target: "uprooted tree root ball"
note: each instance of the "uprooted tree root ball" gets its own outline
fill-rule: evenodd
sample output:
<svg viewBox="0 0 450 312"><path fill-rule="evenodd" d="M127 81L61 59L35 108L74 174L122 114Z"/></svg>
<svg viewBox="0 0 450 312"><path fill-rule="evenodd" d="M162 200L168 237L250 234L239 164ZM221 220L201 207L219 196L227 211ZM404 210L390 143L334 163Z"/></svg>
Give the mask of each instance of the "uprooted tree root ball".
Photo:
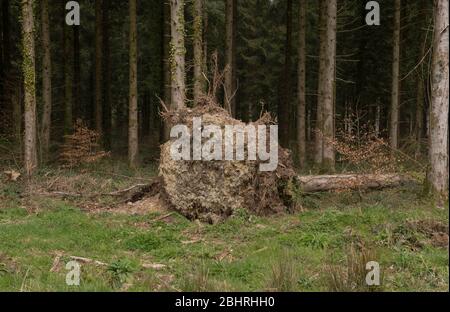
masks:
<svg viewBox="0 0 450 312"><path fill-rule="evenodd" d="M251 212L260 215L265 215L293 210L295 209L295 202L293 198L293 193L296 175L289 150L278 147L278 166L276 170L264 172L259 170L260 160L253 161L249 160L215 160L211 161L191 160L176 161L171 156L170 151L174 138L161 146L159 173L166 198L174 209L191 220L198 219L204 222L215 223L232 215L238 209L246 209ZM169 111L163 114L167 121L172 125L179 124L185 125L192 131L193 117L202 117L202 125L215 125L224 129L226 125L236 125L247 126L242 122L232 118L229 113L214 102L211 97L206 96L193 108L183 108L176 111ZM249 125L268 125L273 124L273 120L267 112L257 121ZM246 139L244 144L246 152L248 143Z"/></svg>

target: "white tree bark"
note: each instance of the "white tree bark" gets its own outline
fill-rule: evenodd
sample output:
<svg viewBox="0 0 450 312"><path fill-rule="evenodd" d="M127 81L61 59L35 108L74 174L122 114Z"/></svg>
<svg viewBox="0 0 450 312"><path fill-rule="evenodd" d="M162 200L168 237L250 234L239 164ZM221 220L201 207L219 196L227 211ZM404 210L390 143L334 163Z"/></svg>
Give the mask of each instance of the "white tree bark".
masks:
<svg viewBox="0 0 450 312"><path fill-rule="evenodd" d="M447 199L448 197L448 125L449 103L449 21L449 0L435 0L435 6L434 38L433 49L432 74L432 99L430 115L430 135L429 142L430 146L429 151L430 165L430 169L428 173L428 181L432 192Z"/></svg>

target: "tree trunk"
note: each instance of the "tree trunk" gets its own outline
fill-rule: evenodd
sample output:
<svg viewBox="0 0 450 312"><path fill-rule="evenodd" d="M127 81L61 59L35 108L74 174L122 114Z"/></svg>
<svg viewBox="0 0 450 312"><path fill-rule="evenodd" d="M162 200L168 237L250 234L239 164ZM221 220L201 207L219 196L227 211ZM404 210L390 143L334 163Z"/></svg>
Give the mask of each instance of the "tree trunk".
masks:
<svg viewBox="0 0 450 312"><path fill-rule="evenodd" d="M194 63L194 100L194 105L196 105L199 101L201 94L204 93L205 85L205 81L203 76L203 72L202 68L203 64L203 0L194 0L193 7L194 24L193 26Z"/></svg>
<svg viewBox="0 0 450 312"><path fill-rule="evenodd" d="M236 39L235 28L236 11L237 1L235 0L226 0L226 12L225 16L226 32L225 36L226 44L225 59L225 63L228 69L225 73L224 81L225 93L225 102L226 106L230 111L232 116L235 117L236 115L236 110L235 91L236 93L235 68Z"/></svg>
<svg viewBox="0 0 450 312"><path fill-rule="evenodd" d="M305 165L306 153L306 119L305 115L306 109L306 38L306 9L307 1L303 0L299 0L299 32L298 55L298 97L297 120L297 148L299 164L302 169Z"/></svg>
<svg viewBox="0 0 450 312"><path fill-rule="evenodd" d="M395 0L395 14L394 23L393 46L392 78L391 104L390 121L390 144L393 151L398 148L398 144L399 126L398 127L399 120L400 82L399 78L400 68L400 39L401 17L401 0Z"/></svg>
<svg viewBox="0 0 450 312"><path fill-rule="evenodd" d="M136 168L138 164L138 103L137 99L138 95L137 84L137 31L136 0L129 0L130 30L129 35L130 47L129 64L130 68L129 77L130 81L129 102L129 113L128 154L129 164L131 168Z"/></svg>
<svg viewBox="0 0 450 312"><path fill-rule="evenodd" d="M95 127L97 132L101 135L103 134L103 100L102 96L103 80L103 54L102 50L103 44L103 29L102 25L103 19L103 0L95 0L95 18L96 16L95 25Z"/></svg>
<svg viewBox="0 0 450 312"><path fill-rule="evenodd" d="M110 24L109 15L110 5L111 5L109 1L103 1L103 21L102 25L103 29L103 84L103 140L105 149L111 149L111 132L112 128L111 97L111 71L110 48L110 32L109 34Z"/></svg>
<svg viewBox="0 0 450 312"><path fill-rule="evenodd" d="M324 76L323 80L324 84L322 93L323 107L323 167L328 171L334 172L335 168L335 155L332 142L334 139L334 114L335 92L335 75L336 53L336 30L337 0L329 0L327 3L326 43Z"/></svg>
<svg viewBox="0 0 450 312"><path fill-rule="evenodd" d="M184 10L184 0L170 0L171 20L171 108L176 110L185 106L185 101L186 97L185 92L185 38L184 40L185 33Z"/></svg>
<svg viewBox="0 0 450 312"><path fill-rule="evenodd" d="M396 174L343 174L339 175L330 175L308 176L300 176L297 178L300 183L301 191L306 193L321 192L343 189L357 189L361 190L368 189L380 189L382 188L398 186L405 182L411 181L407 178Z"/></svg>
<svg viewBox="0 0 450 312"><path fill-rule="evenodd" d="M432 193L442 198L448 198L448 129L449 97L449 26L448 22L449 4L449 0L436 0L435 5L434 39L433 48L432 75L432 99L430 117L430 146L429 150L430 164L430 168L428 174L428 180L430 187Z"/></svg>
<svg viewBox="0 0 450 312"><path fill-rule="evenodd" d="M34 30L34 16L33 14L34 0L22 0L22 18L23 62L22 66L24 81L24 88L25 118L24 159L26 173L29 178L32 175L37 167L36 133L36 92L35 53Z"/></svg>
<svg viewBox="0 0 450 312"><path fill-rule="evenodd" d="M324 95L325 77L326 61L327 39L326 35L327 15L327 4L326 0L320 0L319 9L319 35L320 39L319 54L319 62L318 85L318 95L316 113L315 136L315 150L314 161L316 165L321 165L323 161L323 115Z"/></svg>
<svg viewBox="0 0 450 312"><path fill-rule="evenodd" d="M289 134L289 129L291 94L291 62L292 28L292 0L287 0L286 15L286 26L285 49L285 57L283 73L280 91L281 91L280 100L278 107L279 134L281 146L287 148L289 144L290 135Z"/></svg>
<svg viewBox="0 0 450 312"><path fill-rule="evenodd" d="M74 94L73 99L73 119L75 120L82 117L81 98L81 76L80 53L80 26L74 25L73 28L73 37L74 35L73 47L74 51L73 52L74 57L73 62L73 70L74 74L73 85Z"/></svg>
<svg viewBox="0 0 450 312"><path fill-rule="evenodd" d="M168 1L164 1L163 8L163 66L163 70L164 90L163 101L169 110L171 106L171 79L170 58L171 26L171 15L170 4ZM170 131L170 127L168 123L163 120L162 142L165 142L169 140ZM161 111L163 109L161 106Z"/></svg>
<svg viewBox="0 0 450 312"><path fill-rule="evenodd" d="M42 0L41 7L42 38L43 51L42 70L42 89L43 106L41 130L41 140L40 138L42 160L44 161L48 160L51 123L52 101L52 72L50 38L48 4L48 0Z"/></svg>
<svg viewBox="0 0 450 312"><path fill-rule="evenodd" d="M10 61L10 29L9 4L9 0L3 0L2 3L2 20L3 42L3 60L4 72L7 73L9 69Z"/></svg>
<svg viewBox="0 0 450 312"><path fill-rule="evenodd" d="M63 23L64 51L64 135L71 134L73 126L73 68L73 54L74 50L72 45L73 43L73 36L72 26L67 26L64 19Z"/></svg>

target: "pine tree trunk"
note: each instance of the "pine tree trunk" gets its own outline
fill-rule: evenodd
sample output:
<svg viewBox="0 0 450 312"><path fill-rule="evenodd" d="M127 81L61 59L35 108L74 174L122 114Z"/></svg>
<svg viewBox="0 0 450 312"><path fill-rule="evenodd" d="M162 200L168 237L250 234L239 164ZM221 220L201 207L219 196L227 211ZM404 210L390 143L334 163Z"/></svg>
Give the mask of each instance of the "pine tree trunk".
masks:
<svg viewBox="0 0 450 312"><path fill-rule="evenodd" d="M203 67L203 72L207 77L208 73L208 44L207 40L208 20L207 0L202 0L203 2L203 23L204 21L203 30L203 62L202 69Z"/></svg>
<svg viewBox="0 0 450 312"><path fill-rule="evenodd" d="M48 4L48 0L42 0L41 7L42 38L43 51L42 68L42 89L43 107L41 127L41 140L40 138L42 160L47 160L48 158L50 137L52 105L52 72L50 38Z"/></svg>
<svg viewBox="0 0 450 312"><path fill-rule="evenodd" d="M137 167L138 163L138 103L137 99L138 95L137 82L137 23L136 0L129 0L130 30L129 35L130 47L129 64L130 68L129 75L130 90L129 97L129 114L128 153L129 165L133 168Z"/></svg>
<svg viewBox="0 0 450 312"><path fill-rule="evenodd" d="M228 69L225 74L224 80L225 94L225 98L226 106L231 111L232 116L236 116L236 108L235 93L236 89L235 74L235 46L236 42L235 29L236 7L237 3L236 0L226 0L226 10L225 19L226 35L225 33L226 41L225 62Z"/></svg>
<svg viewBox="0 0 450 312"><path fill-rule="evenodd" d="M430 147L429 151L430 163L430 168L428 174L428 180L432 193L443 198L448 198L448 125L449 103L449 25L449 0L436 0L435 5L434 40L433 47L432 76L432 100L430 116Z"/></svg>
<svg viewBox="0 0 450 312"><path fill-rule="evenodd" d="M306 9L307 1L303 0L299 0L299 32L298 55L298 97L297 120L297 148L299 164L302 169L305 165L306 153L306 119L305 115L306 109L306 38Z"/></svg>
<svg viewBox="0 0 450 312"><path fill-rule="evenodd" d="M391 103L390 122L390 145L393 150L398 149L398 145L399 125L398 127L399 120L400 82L399 78L400 68L400 38L401 16L401 0L395 0L395 13L394 24L393 47L392 79Z"/></svg>
<svg viewBox="0 0 450 312"><path fill-rule="evenodd" d="M324 95L325 78L326 60L327 41L326 34L327 12L327 0L320 0L319 9L319 34L320 39L319 54L319 62L318 85L318 95L316 113L315 136L315 150L314 161L316 165L321 165L323 161L323 117Z"/></svg>
<svg viewBox="0 0 450 312"><path fill-rule="evenodd" d="M163 18L164 22L163 29L163 70L164 90L163 101L169 110L171 106L171 80L170 57L171 28L171 18L170 3L166 0L163 5ZM163 126L162 137L164 143L169 140L170 131L170 127L167 121L163 121Z"/></svg>
<svg viewBox="0 0 450 312"><path fill-rule="evenodd" d="M64 51L64 134L66 135L72 133L73 119L73 61L73 54L74 50L72 45L73 41L73 36L72 26L67 26L64 19L63 23Z"/></svg>
<svg viewBox="0 0 450 312"><path fill-rule="evenodd" d="M184 0L170 0L171 18L171 92L171 108L176 110L185 106L185 101L186 97L185 92L185 40L184 38L185 34L184 9Z"/></svg>
<svg viewBox="0 0 450 312"><path fill-rule="evenodd" d="M111 149L111 130L112 126L111 124L112 120L111 105L111 71L110 48L110 40L109 36L110 22L109 18L110 2L105 0L103 3L103 21L102 25L103 29L103 92L103 138L104 146L107 150Z"/></svg>
<svg viewBox="0 0 450 312"><path fill-rule="evenodd" d="M34 18L33 14L34 0L22 0L22 37L23 61L22 68L24 80L25 125L24 150L24 160L26 173L28 177L32 175L37 167L36 131L36 90L35 55L34 26Z"/></svg>
<svg viewBox="0 0 450 312"><path fill-rule="evenodd" d="M198 102L201 95L204 91L205 87L202 68L203 64L203 0L194 0L193 6L194 26L193 24L194 48L194 105Z"/></svg>
<svg viewBox="0 0 450 312"><path fill-rule="evenodd" d="M324 76L324 85L322 94L323 106L323 167L328 171L334 172L335 168L335 155L332 143L334 139L334 113L335 91L335 75L336 53L336 30L337 0L328 0L327 5L326 40L326 46Z"/></svg>
<svg viewBox="0 0 450 312"><path fill-rule="evenodd" d="M74 74L73 83L74 96L73 97L73 120L75 120L82 117L81 98L81 78L80 55L80 26L74 25L73 28L73 37L74 35L73 47L74 51L73 52L74 57L73 66L74 64L73 70Z"/></svg>
<svg viewBox="0 0 450 312"><path fill-rule="evenodd" d="M102 50L103 44L103 29L102 25L103 19L103 0L95 0L95 18L96 16L95 25L95 129L101 136L103 132L103 100L102 96L103 82L103 54Z"/></svg>

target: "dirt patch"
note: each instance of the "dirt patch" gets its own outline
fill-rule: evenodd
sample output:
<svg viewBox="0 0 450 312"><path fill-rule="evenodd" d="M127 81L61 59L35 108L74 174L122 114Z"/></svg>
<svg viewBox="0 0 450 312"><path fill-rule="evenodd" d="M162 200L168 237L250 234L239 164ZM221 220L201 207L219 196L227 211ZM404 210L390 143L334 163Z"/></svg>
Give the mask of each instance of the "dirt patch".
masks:
<svg viewBox="0 0 450 312"><path fill-rule="evenodd" d="M431 245L435 247L448 249L449 243L449 229L448 225L436 220L415 220L413 221L408 221L401 225L395 228L393 232L394 240L397 244L408 246L414 250L422 249L425 245Z"/></svg>

